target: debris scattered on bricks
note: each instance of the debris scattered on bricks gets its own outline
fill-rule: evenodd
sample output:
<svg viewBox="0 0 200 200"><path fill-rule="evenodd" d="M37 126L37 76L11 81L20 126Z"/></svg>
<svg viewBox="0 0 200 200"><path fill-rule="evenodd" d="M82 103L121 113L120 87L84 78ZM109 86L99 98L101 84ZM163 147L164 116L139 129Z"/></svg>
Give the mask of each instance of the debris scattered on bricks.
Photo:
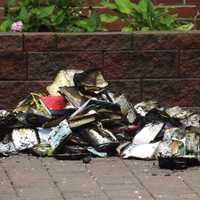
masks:
<svg viewBox="0 0 200 200"><path fill-rule="evenodd" d="M0 152L1 156L8 156L23 152L31 153L36 156L51 156L57 159L83 159L83 163L89 163L92 157L99 157L118 156L124 159L131 158L144 159L146 160L157 159L161 168L175 169L178 168L185 168L191 165L199 165L200 161L200 115L181 107L163 108L155 101L149 101L141 102L135 105L128 101L124 95L117 96L108 89L109 84L98 69L90 69L85 71L77 70L61 70L56 77L53 83L47 87L48 94L35 93L31 93L23 100L18 104L14 110L10 112L3 110L0 111Z"/></svg>

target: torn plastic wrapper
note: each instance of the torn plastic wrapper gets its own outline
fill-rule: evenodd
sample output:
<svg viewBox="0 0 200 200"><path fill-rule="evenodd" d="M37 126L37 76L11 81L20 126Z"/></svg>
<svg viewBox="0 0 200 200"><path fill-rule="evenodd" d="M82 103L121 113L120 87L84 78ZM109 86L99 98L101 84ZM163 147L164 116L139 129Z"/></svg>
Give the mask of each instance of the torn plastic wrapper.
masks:
<svg viewBox="0 0 200 200"><path fill-rule="evenodd" d="M157 153L158 155L158 157L166 157L179 156L183 156L185 153L185 132L183 129L179 128L169 128L171 129L166 129L164 134L163 141L161 141L160 145L159 145Z"/></svg>
<svg viewBox="0 0 200 200"><path fill-rule="evenodd" d="M50 95L54 96L58 96L60 95L59 91L59 87L65 87L63 86L72 87L74 86L74 82L73 79L75 74L80 73L83 71L81 70L75 70L71 69L73 70L63 70L59 71L54 81L51 85L47 87L47 91L48 91Z"/></svg>
<svg viewBox="0 0 200 200"><path fill-rule="evenodd" d="M158 157L165 158L173 157L176 158L187 158L187 159L191 158L195 159L200 160L200 135L189 131L185 131L181 129L175 128L171 129L173 130L167 130L164 140L160 143L158 150Z"/></svg>
<svg viewBox="0 0 200 200"><path fill-rule="evenodd" d="M69 139L72 132L67 121L68 120L63 120L57 127L53 128L54 129L50 132L49 136L48 141L52 149L52 150L56 150L60 146L68 139Z"/></svg>
<svg viewBox="0 0 200 200"><path fill-rule="evenodd" d="M153 141L162 129L164 125L164 123L162 122L158 123L152 123L148 124L141 130L136 134L133 140L133 144L136 145L147 144Z"/></svg>
<svg viewBox="0 0 200 200"><path fill-rule="evenodd" d="M160 143L158 150L158 155L159 167L163 169L184 169L190 166L195 166L200 165L200 136L199 134L187 132L186 134L181 134L184 135L181 140L180 138L180 134L176 140L177 134L173 136L172 140L166 140Z"/></svg>
<svg viewBox="0 0 200 200"><path fill-rule="evenodd" d="M177 140L180 140L184 138L186 133L184 129L175 127L174 128L170 128L165 130L165 135L164 133L163 141L171 141L173 138Z"/></svg>

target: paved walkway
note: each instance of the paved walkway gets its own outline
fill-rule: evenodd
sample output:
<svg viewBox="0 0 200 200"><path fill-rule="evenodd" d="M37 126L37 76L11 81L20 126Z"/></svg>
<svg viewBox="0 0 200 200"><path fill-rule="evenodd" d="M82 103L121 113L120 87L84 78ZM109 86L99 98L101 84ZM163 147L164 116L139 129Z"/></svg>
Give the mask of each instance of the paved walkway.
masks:
<svg viewBox="0 0 200 200"><path fill-rule="evenodd" d="M36 158L31 156L21 155L0 160L0 200L135 200L139 199L144 200L200 200L200 167L191 168L183 171L160 170L157 165L157 161L122 160L118 158L100 159L93 159L90 164L85 164L81 161L59 161L52 158Z"/></svg>

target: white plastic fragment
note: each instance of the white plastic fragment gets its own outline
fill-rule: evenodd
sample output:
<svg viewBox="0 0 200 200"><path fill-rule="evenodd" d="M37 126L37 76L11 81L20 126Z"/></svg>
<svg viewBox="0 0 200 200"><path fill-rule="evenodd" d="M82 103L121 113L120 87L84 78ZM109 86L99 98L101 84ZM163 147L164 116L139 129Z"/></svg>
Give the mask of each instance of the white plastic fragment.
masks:
<svg viewBox="0 0 200 200"><path fill-rule="evenodd" d="M52 128L38 128L37 131L38 129L38 134L40 139L40 143L44 144L48 144L48 140L50 133L52 130Z"/></svg>
<svg viewBox="0 0 200 200"><path fill-rule="evenodd" d="M134 158L147 159L153 159L156 151L160 143L161 142L157 142L155 143L145 144L137 145L131 144L126 147L122 153L122 157L125 158L132 158L130 157Z"/></svg>
<svg viewBox="0 0 200 200"><path fill-rule="evenodd" d="M0 110L0 117L5 117L9 115L9 112L5 110Z"/></svg>
<svg viewBox="0 0 200 200"><path fill-rule="evenodd" d="M1 142L0 143L0 154L6 155L9 154L16 154L17 152L17 151L13 143L14 142L9 142L5 144Z"/></svg>
<svg viewBox="0 0 200 200"><path fill-rule="evenodd" d="M164 124L163 122L160 122L156 123L152 123L146 124L144 128L137 133L133 140L133 144L136 145L147 144L154 140L157 135L158 135L162 128L163 128Z"/></svg>
<svg viewBox="0 0 200 200"><path fill-rule="evenodd" d="M38 140L36 136L36 132L32 129L20 128L22 129L14 129L12 133L12 138L14 145L17 150L23 150L31 148L36 145L38 144Z"/></svg>
<svg viewBox="0 0 200 200"><path fill-rule="evenodd" d="M134 108L137 113L142 116L145 117L147 113L153 109L158 108L158 103L155 101L149 101L151 100L147 101L141 102L135 105Z"/></svg>

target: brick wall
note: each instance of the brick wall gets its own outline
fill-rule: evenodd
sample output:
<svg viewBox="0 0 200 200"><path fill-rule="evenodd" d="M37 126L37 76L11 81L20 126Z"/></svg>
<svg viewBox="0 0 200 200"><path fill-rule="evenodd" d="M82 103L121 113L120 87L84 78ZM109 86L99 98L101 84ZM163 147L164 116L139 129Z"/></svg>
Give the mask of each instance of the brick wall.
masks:
<svg viewBox="0 0 200 200"><path fill-rule="evenodd" d="M45 87L51 82L59 70L66 68L85 69L93 67L100 68L105 75L106 79L110 81L111 85L115 92L120 93L125 93L130 101L135 103L145 99L154 99L159 101L164 105L177 105L191 107L200 107L200 72L199 68L200 58L200 31L196 31L187 33L165 32L135 33L131 34L117 33L75 34L53 33L4 34L0 34L0 109L12 108L31 91L45 91Z"/></svg>

